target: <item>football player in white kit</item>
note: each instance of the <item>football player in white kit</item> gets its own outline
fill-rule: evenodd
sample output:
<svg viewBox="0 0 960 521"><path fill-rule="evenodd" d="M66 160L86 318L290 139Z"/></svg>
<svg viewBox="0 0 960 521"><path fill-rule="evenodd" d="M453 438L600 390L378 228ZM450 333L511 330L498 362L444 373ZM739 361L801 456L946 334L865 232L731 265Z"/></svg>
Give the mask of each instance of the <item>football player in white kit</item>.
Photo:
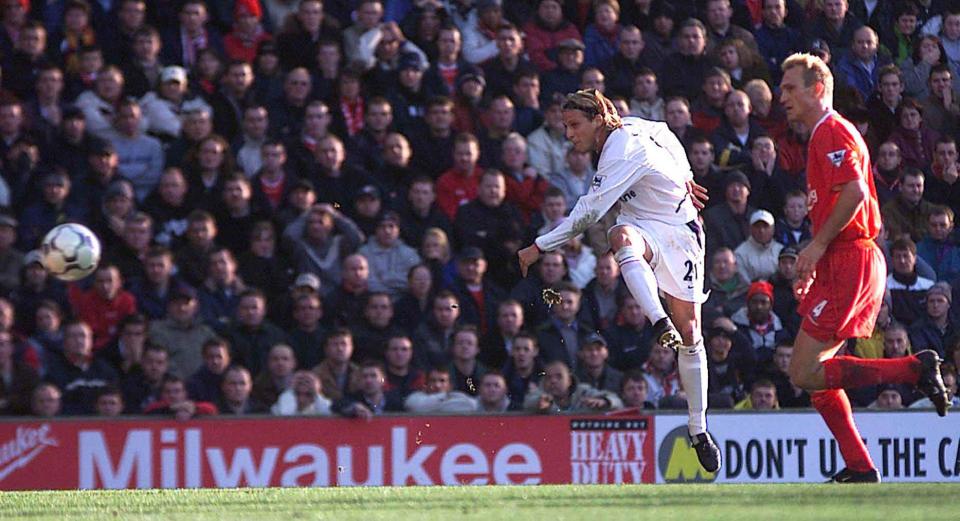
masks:
<svg viewBox="0 0 960 521"><path fill-rule="evenodd" d="M677 351L679 375L688 400L690 440L705 471L714 472L720 468L720 452L706 428L707 362L700 322L701 305L708 298L704 291L704 235L697 215L707 195L694 181L684 148L666 124L634 117L620 118L610 100L593 88L568 95L563 105L563 116L567 138L578 152L596 152L599 156L597 171L590 189L577 202L570 215L551 231L537 238L534 243L518 252L522 275L543 253L558 248L599 220L619 200L621 204L617 222L608 232L609 242L631 294L637 300L653 327L654 337L658 343ZM661 292L666 300L669 316L660 299Z"/></svg>

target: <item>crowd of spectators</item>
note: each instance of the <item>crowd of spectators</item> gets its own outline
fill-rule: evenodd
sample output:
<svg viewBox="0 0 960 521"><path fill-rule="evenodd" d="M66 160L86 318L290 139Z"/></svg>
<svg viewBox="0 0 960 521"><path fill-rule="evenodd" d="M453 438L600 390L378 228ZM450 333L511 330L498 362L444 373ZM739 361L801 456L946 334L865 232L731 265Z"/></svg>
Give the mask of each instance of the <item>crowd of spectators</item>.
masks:
<svg viewBox="0 0 960 521"><path fill-rule="evenodd" d="M600 0L3 0L0 26L0 415L169 415L182 418L219 414L340 415L365 418L383 413L608 411L686 408L673 352L652 343L642 310L626 289L604 236L612 214L558 251L546 253L528 278L519 277L516 250L558 223L593 182L594 159L567 146L562 120L561 97L579 88L596 88L611 98L620 113L664 121L683 140L696 181L711 191L705 218L709 298L703 310L712 408L765 409L809 406L809 395L791 384L786 372L800 320L791 288L798 253L810 237L804 169L809 128L787 123L778 101L779 64L793 52L812 52L828 61L837 79L835 107L857 124L869 144L885 227L880 241L889 259L888 290L873 337L849 342L845 352L864 357L898 357L929 347L945 358L944 379L955 396L960 349L960 306L951 305L960 288L960 249L954 227L960 199L957 139L960 121L960 2L937 0ZM44 271L38 246L47 230L62 222L81 222L97 232L105 249L101 265L88 280L64 285ZM854 405L887 408L928 406L909 385L850 390ZM549 307L540 296L546 287L558 291L563 300Z"/></svg>

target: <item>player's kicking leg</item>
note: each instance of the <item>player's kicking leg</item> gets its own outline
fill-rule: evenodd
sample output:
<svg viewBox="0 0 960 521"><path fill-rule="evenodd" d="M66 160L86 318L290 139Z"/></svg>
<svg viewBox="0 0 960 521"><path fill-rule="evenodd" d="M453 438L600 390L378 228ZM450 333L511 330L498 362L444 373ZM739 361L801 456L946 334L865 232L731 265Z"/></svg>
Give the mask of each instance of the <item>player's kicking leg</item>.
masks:
<svg viewBox="0 0 960 521"><path fill-rule="evenodd" d="M815 338L802 329L796 339L789 372L793 384L811 392L811 403L824 419L837 441L847 467L830 480L843 483L866 482L880 482L880 476L854 423L849 400L843 388L848 387L853 388L886 383L913 383L929 397L936 407L938 414L944 417L947 408L946 391L939 370L939 357L934 351L926 350L909 357L889 359L864 359L847 356L834 356L845 341L834 340L824 341Z"/></svg>
<svg viewBox="0 0 960 521"><path fill-rule="evenodd" d="M650 263L652 252L640 233L633 226L620 224L610 229L608 233L608 240L629 291L641 307L645 315L653 326L653 337L661 345L677 351L682 341L681 337L665 310L660 300L657 281Z"/></svg>
<svg viewBox="0 0 960 521"><path fill-rule="evenodd" d="M659 288L653 269L650 264L653 253L641 234L634 228L628 225L617 225L609 231L608 238L628 288L653 326L653 335L659 344L675 350L678 354L678 369L682 385L687 395L690 437L703 469L715 473L721 465L720 451L706 429L707 362L700 327L700 304L684 301L668 295L667 299L671 316L667 315L659 296Z"/></svg>

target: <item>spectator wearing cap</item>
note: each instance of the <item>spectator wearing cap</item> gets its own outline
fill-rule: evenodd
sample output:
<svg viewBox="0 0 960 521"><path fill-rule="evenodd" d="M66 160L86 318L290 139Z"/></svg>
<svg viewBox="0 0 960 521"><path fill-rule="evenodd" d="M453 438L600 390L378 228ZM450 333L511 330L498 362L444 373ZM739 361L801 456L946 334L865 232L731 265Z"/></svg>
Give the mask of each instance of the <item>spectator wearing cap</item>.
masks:
<svg viewBox="0 0 960 521"><path fill-rule="evenodd" d="M59 223L68 222L77 222L84 223L87 219L87 213L84 208L72 203L68 202L71 184L68 176L62 172L53 172L44 176L42 183L42 196L41 200L27 206L22 212L19 219L20 227L18 228L19 236L18 244L23 249L32 249L39 246L40 239L52 228Z"/></svg>
<svg viewBox="0 0 960 521"><path fill-rule="evenodd" d="M609 365L608 360L610 355L607 342L603 336L597 333L592 333L582 340L577 355L577 368L575 372L576 377L581 383L585 383L596 389L608 391L616 393L620 390L623 374Z"/></svg>
<svg viewBox="0 0 960 521"><path fill-rule="evenodd" d="M148 123L147 131L168 140L172 140L179 137L181 128L180 112L187 92L188 83L186 70L178 66L172 66L163 68L160 75L160 83L157 90L149 92L141 98L139 102L142 108L144 118Z"/></svg>
<svg viewBox="0 0 960 521"><path fill-rule="evenodd" d="M749 281L761 279L770 279L777 271L778 258L783 245L773 240L775 220L772 214L765 210L755 210L750 216L750 237L736 248L737 266L742 278Z"/></svg>
<svg viewBox="0 0 960 521"><path fill-rule="evenodd" d="M370 290L376 292L386 292L392 295L397 295L406 288L408 270L420 262L420 258L416 250L405 244L400 238L400 220L398 214L392 211L386 211L379 217L374 235L357 251L370 262Z"/></svg>
<svg viewBox="0 0 960 521"><path fill-rule="evenodd" d="M545 103L552 99L556 93L562 96L578 90L580 83L580 77L583 67L585 45L578 39L571 38L560 41L557 45L557 68L543 74L541 94L542 100Z"/></svg>
<svg viewBox="0 0 960 521"><path fill-rule="evenodd" d="M139 104L131 99L119 102L113 121L113 130L105 134L105 138L109 140L118 153L118 172L133 183L137 201L143 201L158 183L164 164L164 155L160 141L143 133L147 124Z"/></svg>
<svg viewBox="0 0 960 521"><path fill-rule="evenodd" d="M482 250L475 246L469 246L464 248L457 257L456 267L457 271L451 289L458 297L461 307L460 320L464 323L472 324L477 327L482 337L490 332L496 323L499 305L506 297L505 291L491 281L484 278L487 272L488 264Z"/></svg>
<svg viewBox="0 0 960 521"><path fill-rule="evenodd" d="M937 282L927 290L925 303L926 313L916 322L911 325L909 333L911 344L919 349L932 349L938 352L939 356L944 357L948 343L956 335L956 328L951 318L950 309L952 305L952 287L946 282Z"/></svg>
<svg viewBox="0 0 960 521"><path fill-rule="evenodd" d="M785 330L792 335L799 331L800 317L796 311L798 304L793 287L798 277L796 269L796 264L799 252L798 248L794 246L784 246L778 255L776 272L769 278L774 290L774 313L781 318Z"/></svg>
<svg viewBox="0 0 960 521"><path fill-rule="evenodd" d="M23 258L23 267L17 287L10 293L8 297L14 310L14 322L21 331L35 331L37 310L44 301L48 300L54 302L66 302L66 292L65 285L47 272L42 263L42 255L39 249L35 249L26 253Z"/></svg>
<svg viewBox="0 0 960 521"><path fill-rule="evenodd" d="M781 320L773 311L774 299L773 287L769 282L761 280L751 284L747 294L747 305L736 312L731 318L742 334L748 337L756 358L760 363L768 361L772 358L774 348L776 344L785 334Z"/></svg>
<svg viewBox="0 0 960 521"><path fill-rule="evenodd" d="M203 345L215 337L214 331L198 319L198 301L196 291L186 286L182 286L172 290L168 295L165 318L151 322L148 332L148 338L151 344L163 347L169 356L169 370L171 374L187 377L197 371L203 364Z"/></svg>
<svg viewBox="0 0 960 521"><path fill-rule="evenodd" d="M515 78L521 73L535 70L532 64L525 56L523 39L519 29L514 25L508 22L504 22L496 30L496 46L498 51L497 55L482 64L483 75L487 80L487 94L492 97L512 94L512 86Z"/></svg>
<svg viewBox="0 0 960 521"><path fill-rule="evenodd" d="M917 244L917 255L933 268L939 281L954 281L960 274L960 248L953 239L954 221L955 214L951 208L939 205L934 207L928 217L928 235Z"/></svg>
<svg viewBox="0 0 960 521"><path fill-rule="evenodd" d="M696 19L690 18L680 24L676 39L676 51L664 60L658 75L662 80L661 86L666 96L680 95L690 99L695 98L704 82L706 69L709 65L706 53L706 29L702 22Z"/></svg>
<svg viewBox="0 0 960 521"><path fill-rule="evenodd" d="M8 294L20 285L20 275L25 263L25 258L23 253L14 247L17 241L17 227L19 223L14 217L8 214L0 214L0 290L4 294Z"/></svg>
<svg viewBox="0 0 960 521"><path fill-rule="evenodd" d="M162 36L162 61L167 64L183 66L188 69L196 66L201 51L208 49L216 52L220 56L224 55L222 36L212 24L208 24L209 17L206 5L202 0L187 0L181 4L178 13L178 23L164 32Z"/></svg>
<svg viewBox="0 0 960 521"><path fill-rule="evenodd" d="M130 181L122 177L118 177L109 184L103 192L91 223L91 228L96 234L103 245L119 244L122 240L126 221L136 213L136 200L133 186Z"/></svg>
<svg viewBox="0 0 960 521"><path fill-rule="evenodd" d="M544 120L543 124L527 136L528 158L530 165L542 174L551 178L560 172L565 171L567 166L566 157L567 151L571 148L565 139L562 115L562 97L554 96L542 104L543 108ZM589 182L581 178L593 176L577 176L581 186ZM585 172L575 172L580 175Z"/></svg>
<svg viewBox="0 0 960 521"><path fill-rule="evenodd" d="M889 264L892 268L887 278L886 289L891 292L892 302L891 313L896 320L905 324L911 324L925 315L924 304L927 291L934 285L934 281L919 275L917 268L917 251L915 243L908 238L901 238L892 242L890 246L890 260Z"/></svg>
<svg viewBox="0 0 960 521"><path fill-rule="evenodd" d="M879 392L875 400L866 407L870 409L887 410L893 410L904 409L906 402L903 397L903 391L899 385L895 384L885 384L878 387Z"/></svg>
<svg viewBox="0 0 960 521"><path fill-rule="evenodd" d="M456 89L454 95L454 119L453 128L458 132L474 133L479 130L482 114L481 104L485 101L484 94L486 82L479 67L474 66L471 70L464 71L459 74L456 81Z"/></svg>
<svg viewBox="0 0 960 521"><path fill-rule="evenodd" d="M708 400L711 405L723 404L728 408L743 398L745 381L750 376L750 367L745 361L734 354L736 332L732 333L720 327L713 327L708 329L706 336L706 346L708 357L708 387L709 391Z"/></svg>
<svg viewBox="0 0 960 521"><path fill-rule="evenodd" d="M705 211L704 217L707 233L707 251L709 256L720 247L735 249L749 237L750 226L749 219L756 209L750 205L748 201L751 190L751 184L745 174L738 170L727 172L722 202Z"/></svg>
<svg viewBox="0 0 960 521"><path fill-rule="evenodd" d="M494 281L503 287L512 287L518 278L512 259L520 240L522 218L514 206L506 200L506 183L504 174L500 170L487 170L481 175L476 199L464 205L459 209L454 225L456 241L461 247L475 246L481 249L492 267L490 275Z"/></svg>
<svg viewBox="0 0 960 521"><path fill-rule="evenodd" d="M421 127L423 123L429 97L429 93L424 84L424 74L427 68L427 63L418 53L406 52L400 56L397 68L396 88L389 91L388 98L393 108L394 120L394 127L406 132L410 132Z"/></svg>
<svg viewBox="0 0 960 521"><path fill-rule="evenodd" d="M820 39L826 42L834 55L842 55L854 41L854 32L865 24L849 11L848 0L829 0L824 2L822 12L816 15L812 22L805 25L805 37L807 41Z"/></svg>
<svg viewBox="0 0 960 521"><path fill-rule="evenodd" d="M256 56L256 51L260 43L271 38L270 34L264 30L261 21L263 13L259 0L241 0L235 2L233 12L233 24L231 32L224 37L223 43L227 58L252 63Z"/></svg>

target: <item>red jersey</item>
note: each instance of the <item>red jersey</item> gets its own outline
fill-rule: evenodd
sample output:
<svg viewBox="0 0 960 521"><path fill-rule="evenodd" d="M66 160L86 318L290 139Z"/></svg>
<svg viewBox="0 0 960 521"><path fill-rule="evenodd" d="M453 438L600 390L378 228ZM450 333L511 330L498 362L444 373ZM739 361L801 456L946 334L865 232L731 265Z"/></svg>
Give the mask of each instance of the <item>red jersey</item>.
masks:
<svg viewBox="0 0 960 521"><path fill-rule="evenodd" d="M819 231L833 211L840 192L834 188L846 183L859 180L865 183L869 190L869 196L855 212L852 221L835 237L834 242L850 242L859 239L875 239L879 234L881 223L880 210L873 178L868 148L855 126L831 109L814 127L808 145L807 163L808 207L814 235Z"/></svg>

